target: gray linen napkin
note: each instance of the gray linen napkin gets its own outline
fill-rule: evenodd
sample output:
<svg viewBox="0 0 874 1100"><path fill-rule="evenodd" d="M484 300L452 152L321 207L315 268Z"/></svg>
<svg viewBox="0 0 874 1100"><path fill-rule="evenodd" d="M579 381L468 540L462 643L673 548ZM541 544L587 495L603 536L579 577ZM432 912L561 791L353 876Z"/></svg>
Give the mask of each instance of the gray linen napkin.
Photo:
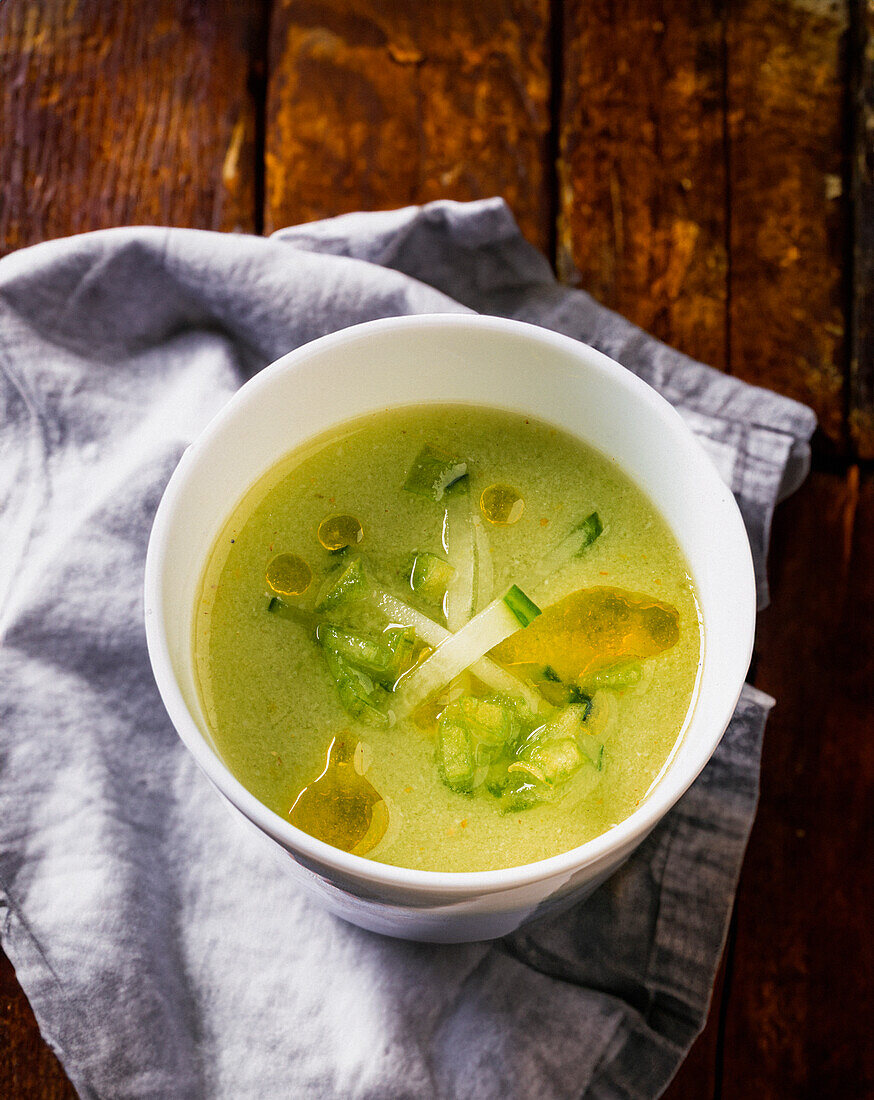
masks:
<svg viewBox="0 0 874 1100"><path fill-rule="evenodd" d="M767 537L774 502L803 478L813 415L801 405L709 370L658 343L578 291L557 287L542 257L524 242L503 202L493 200L343 217L282 232L272 239L150 228L112 230L36 246L0 260L0 908L3 941L44 1033L82 1096L171 1098L378 1097L654 1097L665 1087L704 1020L757 795L760 741L771 699L747 687L722 744L699 780L620 872L586 903L496 943L440 947L389 941L346 925L314 908L278 870L258 839L232 821L175 736L151 679L141 619L141 583L146 542L157 501L182 450L241 383L268 362L307 340L352 323L387 315L471 309L539 322L600 347L656 386L686 415L738 496L753 542L762 601Z"/></svg>

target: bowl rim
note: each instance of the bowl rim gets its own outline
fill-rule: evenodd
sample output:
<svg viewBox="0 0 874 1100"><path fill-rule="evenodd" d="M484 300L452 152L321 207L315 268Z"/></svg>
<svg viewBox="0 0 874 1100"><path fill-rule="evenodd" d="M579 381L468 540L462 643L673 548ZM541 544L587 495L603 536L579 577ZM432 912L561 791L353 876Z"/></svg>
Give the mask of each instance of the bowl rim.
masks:
<svg viewBox="0 0 874 1100"><path fill-rule="evenodd" d="M711 460L684 420L662 395L627 368L584 342L528 322L478 314L436 313L382 318L352 325L317 338L290 351L259 371L234 393L186 449L165 488L155 516L147 548L144 578L144 613L148 653L159 692L178 736L211 782L231 805L286 849L291 858L335 873L350 885L356 880L367 886L406 890L420 896L497 894L572 874L626 852L638 844L689 788L711 758L730 721L742 691L753 650L756 616L755 579L748 537L737 503ZM576 358L585 368L606 376L644 402L717 489L726 519L723 547L729 544L746 581L746 592L738 594L737 609L746 614L746 623L738 616L739 637L735 689L723 689L722 705L710 731L696 731L698 744L682 773L672 761L632 814L597 836L573 848L541 860L498 869L474 871L433 871L396 866L342 851L301 831L257 799L232 773L201 733L182 695L170 657L163 612L163 570L180 494L199 466L214 437L276 378L308 361L379 333L457 327L517 335ZM686 737L695 721L696 699L686 717Z"/></svg>

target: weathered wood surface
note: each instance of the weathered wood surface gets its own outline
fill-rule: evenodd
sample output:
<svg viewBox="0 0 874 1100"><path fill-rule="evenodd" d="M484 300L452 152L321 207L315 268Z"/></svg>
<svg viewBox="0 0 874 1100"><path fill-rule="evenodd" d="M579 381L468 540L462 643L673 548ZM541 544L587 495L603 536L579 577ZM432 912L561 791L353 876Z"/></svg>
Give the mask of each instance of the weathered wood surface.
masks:
<svg viewBox="0 0 874 1100"><path fill-rule="evenodd" d="M859 0L851 45L853 69L851 82L853 115L852 184L854 241L851 298L851 340L849 429L858 455L864 459L874 459L874 0Z"/></svg>
<svg viewBox="0 0 874 1100"><path fill-rule="evenodd" d="M770 386L815 406L826 434L838 445L844 444L845 265L851 217L843 193L848 1L799 3L795 0L738 0L732 3L684 4L668 0L629 0L620 6L601 0L575 0L565 6L565 49L561 126L559 272L651 331L693 355L754 382Z"/></svg>
<svg viewBox="0 0 874 1100"><path fill-rule="evenodd" d="M631 0L619 5L603 0L575 0L565 5L563 85L560 125L558 272L565 281L579 284L601 301L682 350L722 369L727 365L726 312L728 277L723 92L725 62L722 19L710 4L685 4L669 0Z"/></svg>
<svg viewBox="0 0 874 1100"><path fill-rule="evenodd" d="M850 232L848 205L844 200L844 129L846 125L846 37L849 24L849 0L735 0L727 6L727 135L730 224L729 328L730 370L747 380L774 388L814 406L826 435L839 446L844 442L846 332L844 275Z"/></svg>
<svg viewBox="0 0 874 1100"><path fill-rule="evenodd" d="M757 683L779 701L770 716L764 746L761 801L741 880L731 996L727 1004L722 1098L865 1098L874 1095L874 939L871 922L874 893L874 814L871 807L874 788L874 611L874 476L852 467L845 473L815 473L797 496L781 506L772 549L773 604L761 617Z"/></svg>
<svg viewBox="0 0 874 1100"><path fill-rule="evenodd" d="M549 243L551 214L547 183L549 112L549 0L450 0L412 4L405 0L277 0L271 25L270 78L267 112L265 228L269 229L357 209L383 209L440 198L465 200L503 194L529 238L543 248Z"/></svg>
<svg viewBox="0 0 874 1100"><path fill-rule="evenodd" d="M94 0L0 0L0 251L75 231L116 224L154 222L255 230L352 210L503 193L530 239L543 247L555 240L559 273L696 357L815 404L834 447L874 456L872 95L874 1L866 0L713 0L703 5L641 0L494 0L408 4L400 0L160 0L152 5ZM707 1027L666 1095L671 1100L759 1096L764 1100L874 1095L870 850L872 755L874 477L839 464L821 468L797 497L779 509L772 556L773 604L761 622L758 683L779 698L767 730L761 806L741 881L733 952L723 965ZM0 961L0 1095L26 1100L73 1095L5 961Z"/></svg>
<svg viewBox="0 0 874 1100"><path fill-rule="evenodd" d="M0 951L0 1096L13 1100L74 1100L76 1094L52 1051L41 1037L30 1006L17 983L13 969L6 957Z"/></svg>
<svg viewBox="0 0 874 1100"><path fill-rule="evenodd" d="M254 161L255 105L250 89L257 39L263 24L261 0L210 0L157 0L147 5L86 0L51 0L38 4L11 0L0 4L0 250L5 251L68 233L125 224L177 224L201 228L253 230L255 223Z"/></svg>

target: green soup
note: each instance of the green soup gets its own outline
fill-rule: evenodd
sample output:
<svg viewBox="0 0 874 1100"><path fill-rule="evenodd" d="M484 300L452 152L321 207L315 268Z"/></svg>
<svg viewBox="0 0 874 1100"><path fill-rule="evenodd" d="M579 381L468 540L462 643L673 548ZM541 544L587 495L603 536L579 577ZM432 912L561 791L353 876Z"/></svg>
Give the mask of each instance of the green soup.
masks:
<svg viewBox="0 0 874 1100"><path fill-rule="evenodd" d="M238 779L274 812L338 847L390 864L444 872L494 869L549 858L600 834L631 814L667 767L693 703L701 652L700 616L690 572L670 530L644 494L608 459L546 423L501 411L463 406L426 406L384 412L348 424L284 458L238 505L211 553L197 605L194 652L202 700L218 751Z"/></svg>

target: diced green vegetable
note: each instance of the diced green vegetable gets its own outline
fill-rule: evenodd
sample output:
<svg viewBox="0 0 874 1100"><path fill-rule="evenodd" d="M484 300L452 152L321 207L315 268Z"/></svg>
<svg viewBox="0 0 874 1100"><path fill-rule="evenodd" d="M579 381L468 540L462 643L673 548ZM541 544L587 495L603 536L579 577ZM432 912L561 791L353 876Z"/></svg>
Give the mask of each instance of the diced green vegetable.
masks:
<svg viewBox="0 0 874 1100"><path fill-rule="evenodd" d="M392 666L394 662L392 653L386 648L369 638L339 628L329 623L321 623L316 629L316 640L327 650L334 652L345 661L379 681L393 680Z"/></svg>
<svg viewBox="0 0 874 1100"><path fill-rule="evenodd" d="M356 668L335 651L324 645L322 647L328 668L336 684L341 704L352 717L366 724L381 728L389 727L390 721L388 714L381 708L387 697L385 690L367 673Z"/></svg>
<svg viewBox="0 0 874 1100"><path fill-rule="evenodd" d="M455 568L450 563L430 552L419 551L414 553L408 572L410 586L415 593L426 601L437 604L441 603L456 572Z"/></svg>
<svg viewBox="0 0 874 1100"><path fill-rule="evenodd" d="M416 637L415 632L411 627L397 626L390 626L382 633L382 643L392 655L392 673L397 679L411 664L416 647Z"/></svg>
<svg viewBox="0 0 874 1100"><path fill-rule="evenodd" d="M278 597L273 597L268 600L267 609L268 613L280 618L292 621L311 629L318 623L318 617L312 613L285 601Z"/></svg>
<svg viewBox="0 0 874 1100"><path fill-rule="evenodd" d="M503 597L503 601L513 614L521 627L526 627L537 617L541 614L541 610L517 585L513 585Z"/></svg>
<svg viewBox="0 0 874 1100"><path fill-rule="evenodd" d="M578 558L603 532L603 525L596 510L577 525L571 532L571 536L580 536L575 554Z"/></svg>
<svg viewBox="0 0 874 1100"><path fill-rule="evenodd" d="M316 611L331 611L366 597L368 590L367 580L362 562L359 557L353 557L348 562L344 560L339 570L328 574L319 592L315 607Z"/></svg>
<svg viewBox="0 0 874 1100"><path fill-rule="evenodd" d="M447 493L444 522L444 544L454 573L446 592L445 609L447 626L454 634L476 614L479 585L479 555L472 515L472 508L467 477L459 482Z"/></svg>
<svg viewBox="0 0 874 1100"><path fill-rule="evenodd" d="M391 627L384 632L380 641L347 630L323 621L316 628L316 639L325 650L330 650L357 669L367 674L385 687L392 688L396 680L409 664L415 644L415 637L411 629L400 627Z"/></svg>
<svg viewBox="0 0 874 1100"><path fill-rule="evenodd" d="M618 704L616 696L610 691L600 689L593 694L590 703L585 727L587 735L594 737L602 744L607 743L612 735L618 722Z"/></svg>
<svg viewBox="0 0 874 1100"><path fill-rule="evenodd" d="M581 557L603 532L603 525L597 512L592 512L573 527L567 536L535 565L526 581L532 587L540 583L566 565L575 557Z"/></svg>
<svg viewBox="0 0 874 1100"><path fill-rule="evenodd" d="M603 743L594 736L581 730L577 735L576 739L578 747L593 766L599 771L603 770L604 762L605 747Z"/></svg>
<svg viewBox="0 0 874 1100"><path fill-rule="evenodd" d="M538 676L533 674L537 687L549 702L558 707L562 707L572 704L584 705L588 708L590 701L590 694L574 684L569 684L561 680L557 672L550 665L543 667Z"/></svg>
<svg viewBox="0 0 874 1100"><path fill-rule="evenodd" d="M453 790L463 793L469 793L473 788L474 778L476 770L473 748L468 730L465 726L449 717L441 720L438 726L437 751L437 765L440 776L444 783Z"/></svg>
<svg viewBox="0 0 874 1100"><path fill-rule="evenodd" d="M590 694L599 689L624 690L630 687L635 687L642 682L644 675L642 665L638 662L629 662L629 663L614 665L601 670L586 677L584 687Z"/></svg>
<svg viewBox="0 0 874 1100"><path fill-rule="evenodd" d="M604 744L585 730L587 707L572 705L567 707L552 721L535 729L517 745L512 759L504 763L505 776L501 776L499 766L494 766L487 780L488 788L493 795L500 798L503 808L511 813L521 810L552 797L555 790L585 765L591 765L597 772L603 770Z"/></svg>
<svg viewBox="0 0 874 1100"><path fill-rule="evenodd" d="M499 695L482 698L466 695L444 707L438 723L438 767L444 781L453 789L468 792L497 777L494 773L497 760L505 761L499 770L506 782L506 768L518 741L524 737L536 723L522 700ZM456 768L462 776L461 780L454 778L450 781L445 763L446 759L458 760L460 756L462 743L464 747L465 769Z"/></svg>
<svg viewBox="0 0 874 1100"><path fill-rule="evenodd" d="M409 492L437 502L441 501L446 490L467 474L467 463L427 445L418 454L411 467L403 488Z"/></svg>

